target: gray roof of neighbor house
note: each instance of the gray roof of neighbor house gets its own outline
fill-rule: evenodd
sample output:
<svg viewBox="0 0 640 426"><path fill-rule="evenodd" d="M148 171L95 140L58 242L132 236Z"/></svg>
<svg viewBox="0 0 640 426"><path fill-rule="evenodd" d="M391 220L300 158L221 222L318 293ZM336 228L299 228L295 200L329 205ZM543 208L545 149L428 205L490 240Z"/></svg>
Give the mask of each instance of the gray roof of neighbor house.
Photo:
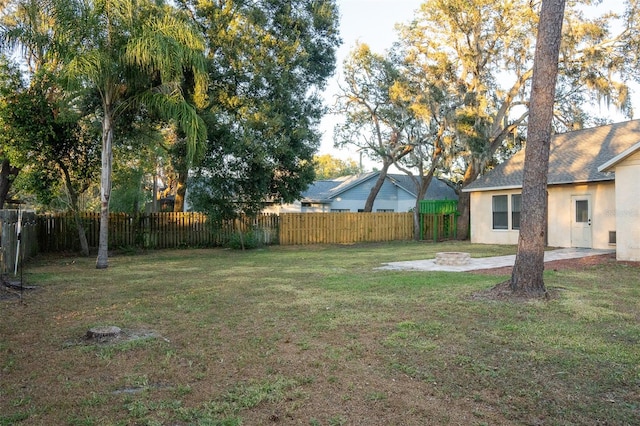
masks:
<svg viewBox="0 0 640 426"><path fill-rule="evenodd" d="M625 122L612 124L554 135L551 140L548 175L548 185L568 184L614 180L614 174L606 172L600 172L598 168L634 145L640 141L640 120L633 120ZM522 187L525 151L524 149L493 169L462 190L467 192L514 188Z"/></svg>
<svg viewBox="0 0 640 426"><path fill-rule="evenodd" d="M315 181L302 195L305 202L327 203L330 202L341 194L365 182L373 179L377 179L379 172L370 172L362 174L339 177L334 179ZM444 182L434 177L428 189L424 199L456 199L458 198L454 190ZM415 196L417 191L413 182L409 176L402 174L388 174L387 179L405 191Z"/></svg>

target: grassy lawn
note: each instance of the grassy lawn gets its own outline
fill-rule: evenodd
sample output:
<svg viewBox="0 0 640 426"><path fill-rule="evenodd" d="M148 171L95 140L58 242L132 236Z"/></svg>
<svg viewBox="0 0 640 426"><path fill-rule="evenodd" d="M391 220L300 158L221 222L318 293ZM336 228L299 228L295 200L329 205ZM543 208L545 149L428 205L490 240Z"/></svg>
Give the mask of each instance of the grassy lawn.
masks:
<svg viewBox="0 0 640 426"><path fill-rule="evenodd" d="M432 424L623 425L640 424L640 269L611 262L590 268L544 272L547 286L558 290L559 297L548 302L497 302L472 297L474 292L494 286L508 277L465 273L376 271L382 262L431 258L438 251L469 251L475 256L514 254L515 247L405 242L401 243L332 247L272 247L256 251L206 250L176 250L112 257L108 270L94 270L94 259L43 257L28 265L25 278L39 289L26 293L23 302L16 299L0 300L0 425L273 425L419 425ZM96 342L83 338L90 327L112 325L123 328L123 335L115 342Z"/></svg>

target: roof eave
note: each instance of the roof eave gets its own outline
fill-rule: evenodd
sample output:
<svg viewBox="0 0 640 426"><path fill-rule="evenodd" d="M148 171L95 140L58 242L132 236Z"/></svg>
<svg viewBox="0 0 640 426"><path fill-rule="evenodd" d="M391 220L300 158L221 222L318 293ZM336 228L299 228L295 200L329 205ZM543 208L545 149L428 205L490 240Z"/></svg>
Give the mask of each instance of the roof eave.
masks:
<svg viewBox="0 0 640 426"><path fill-rule="evenodd" d="M617 164L636 152L636 151L640 150L640 142L638 142L610 160L598 167L598 172L613 172L613 170Z"/></svg>
<svg viewBox="0 0 640 426"><path fill-rule="evenodd" d="M464 188L463 187L462 192L478 192L495 191L502 190L521 189L522 185L510 185L508 186L493 186L489 187L473 188Z"/></svg>
<svg viewBox="0 0 640 426"><path fill-rule="evenodd" d="M348 185L336 191L332 196L334 198L345 192L362 183L367 181L376 176L380 174L380 172L371 172L367 173L365 173L362 177L355 180Z"/></svg>
<svg viewBox="0 0 640 426"><path fill-rule="evenodd" d="M547 186L566 185L585 184L603 182L613 181L615 178L612 176L606 176L601 178L584 180L564 181L550 182ZM462 189L462 192L483 192L505 190L521 189L523 185L510 185L506 186L497 186L477 188L466 188Z"/></svg>

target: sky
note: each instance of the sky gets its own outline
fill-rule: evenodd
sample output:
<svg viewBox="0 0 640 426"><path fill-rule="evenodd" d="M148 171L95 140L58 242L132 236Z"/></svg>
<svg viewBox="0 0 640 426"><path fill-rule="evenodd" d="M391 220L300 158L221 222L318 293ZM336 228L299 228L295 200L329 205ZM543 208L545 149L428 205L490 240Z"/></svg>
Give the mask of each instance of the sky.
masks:
<svg viewBox="0 0 640 426"><path fill-rule="evenodd" d="M395 23L406 23L410 22L423 0L337 0L340 13L340 30L343 43L337 51L337 66L336 73L329 83L324 93L325 103L330 106L334 104L334 97L338 92L338 81L341 76L341 65L358 41L368 44L374 52L383 53L396 40ZM336 122L336 118L328 115L323 119L320 129L323 133L322 141L319 154L329 154L344 159L350 158L359 162L359 155L354 149L348 150L338 150L333 147L333 128Z"/></svg>
<svg viewBox="0 0 640 426"><path fill-rule="evenodd" d="M408 23L413 19L414 13L420 6L424 0L337 0L340 13L340 30L343 43L337 51L337 62L336 73L329 81L327 88L324 93L325 103L331 107L334 102L334 98L338 91L338 82L341 77L341 67L343 62L358 41L368 44L374 52L381 53L388 49L397 38L395 27L396 23ZM323 136L318 155L329 154L342 159L351 159L357 162L360 161L359 155L354 148L339 150L333 147L333 128L337 121L335 116L327 115L322 121L320 127ZM377 164L364 159L364 167L369 170ZM612 4L606 4L607 8L617 8ZM623 121L623 118L614 117L614 121ZM640 111L640 106L635 106L635 110Z"/></svg>

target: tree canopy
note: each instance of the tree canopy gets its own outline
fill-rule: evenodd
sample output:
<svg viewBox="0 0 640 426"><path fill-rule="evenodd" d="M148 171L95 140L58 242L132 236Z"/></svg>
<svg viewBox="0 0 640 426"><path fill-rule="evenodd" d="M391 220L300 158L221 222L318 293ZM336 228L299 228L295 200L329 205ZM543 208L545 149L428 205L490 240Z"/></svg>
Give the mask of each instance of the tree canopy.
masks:
<svg viewBox="0 0 640 426"><path fill-rule="evenodd" d="M361 168L353 159L345 160L341 159L328 154L314 156L315 174L316 180L324 180L344 176L357 174L362 172Z"/></svg>
<svg viewBox="0 0 640 426"><path fill-rule="evenodd" d="M194 168L190 187L189 200L195 209L208 211L218 217L229 217L241 212L252 214L260 210L265 199L293 202L314 179L313 157L319 144L318 122L325 111L319 96L335 67L335 49L339 42L337 8L334 1L298 0L260 0L251 2L231 1L217 3L183 2L184 6L194 11L194 17L205 31L209 55L211 88L209 105L203 112L207 125L209 142L201 163Z"/></svg>
<svg viewBox="0 0 640 426"><path fill-rule="evenodd" d="M446 155L436 173L448 178L460 188L465 187L486 171L521 148L528 124L535 41L540 3L521 0L498 2L487 0L426 0L412 21L399 27L399 40L392 50L383 54L368 53L369 57L392 64L397 74L393 81L404 81L414 101L396 107L404 110L404 118L415 112L417 105L429 105L428 101L417 102L420 97L446 96L447 101L437 115L447 120L445 134L450 139ZM558 85L555 101L553 127L557 132L601 123L601 119L594 113L602 102L631 117L628 81L637 80L637 47L640 40L638 29L638 9L635 1L626 1L624 13L603 13L596 16L585 14L584 5L592 2L568 2L560 54ZM355 61L363 52L358 46L345 70L344 85L350 92L354 74L373 75L369 72L371 61ZM379 134L376 124L379 120L371 115L367 119L371 128L360 127L366 134L343 138L344 128L338 129L336 143L360 143ZM461 192L459 233L465 238L468 230L469 206L468 193ZM378 87L361 90L361 94L372 95L379 92L388 98L393 94L389 80L378 78L372 83ZM371 110L381 115L385 110L370 102ZM337 99L346 99L344 89ZM439 92L429 91L432 87L440 88ZM347 117L347 123L355 121Z"/></svg>

